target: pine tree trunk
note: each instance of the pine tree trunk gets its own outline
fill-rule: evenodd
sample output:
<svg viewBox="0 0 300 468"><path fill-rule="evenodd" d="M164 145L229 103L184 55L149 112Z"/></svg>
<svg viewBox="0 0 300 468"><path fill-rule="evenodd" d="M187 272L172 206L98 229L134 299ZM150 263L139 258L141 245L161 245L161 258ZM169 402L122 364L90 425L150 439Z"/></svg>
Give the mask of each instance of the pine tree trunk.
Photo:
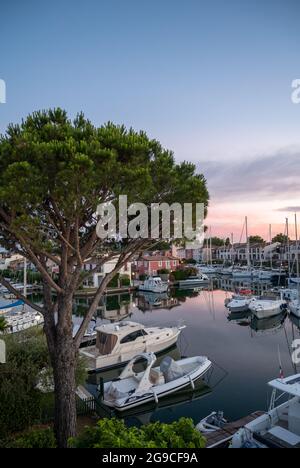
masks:
<svg viewBox="0 0 300 468"><path fill-rule="evenodd" d="M51 334L50 328L45 322L45 331L50 345L49 335L52 337L52 344L49 346L53 370L55 391L55 410L54 429L58 446L60 448L67 448L69 438L76 436L76 425L77 421L76 402L76 382L75 378L76 362L77 353L73 342L72 301L69 297L69 300L62 300L58 311L58 321L55 332Z"/></svg>
<svg viewBox="0 0 300 468"><path fill-rule="evenodd" d="M76 363L75 354L72 346L59 342L54 365L55 402L55 415L54 428L57 441L59 448L67 448L69 438L76 436L76 397L75 393L76 389L75 374L75 369Z"/></svg>

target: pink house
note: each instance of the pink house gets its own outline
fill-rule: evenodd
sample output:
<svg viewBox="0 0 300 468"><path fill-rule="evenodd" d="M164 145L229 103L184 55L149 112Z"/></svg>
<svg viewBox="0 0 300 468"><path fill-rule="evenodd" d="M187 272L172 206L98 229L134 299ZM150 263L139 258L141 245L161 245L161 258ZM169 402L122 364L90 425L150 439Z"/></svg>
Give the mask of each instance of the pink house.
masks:
<svg viewBox="0 0 300 468"><path fill-rule="evenodd" d="M164 269L171 271L176 270L180 263L180 261L177 257L167 256L154 255L152 256L144 256L139 258L137 262L137 271L138 275L146 275L151 276L157 275L158 271Z"/></svg>

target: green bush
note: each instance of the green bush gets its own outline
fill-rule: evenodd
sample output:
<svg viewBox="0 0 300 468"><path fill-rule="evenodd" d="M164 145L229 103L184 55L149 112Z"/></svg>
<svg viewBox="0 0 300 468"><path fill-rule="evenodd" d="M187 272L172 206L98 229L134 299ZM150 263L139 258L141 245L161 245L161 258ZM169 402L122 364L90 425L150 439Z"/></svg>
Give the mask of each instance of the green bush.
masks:
<svg viewBox="0 0 300 468"><path fill-rule="evenodd" d="M51 374L51 367L45 337L40 329L32 329L14 335L2 336L6 342L7 354L7 363L0 365L0 441L8 438L11 434L25 430L31 426L53 419L53 402L54 398L52 393L46 394L40 392L36 387L41 371L46 368ZM76 371L76 377L77 383L81 383L85 381L86 377L85 363L79 360Z"/></svg>
<svg viewBox="0 0 300 468"><path fill-rule="evenodd" d="M158 271L158 275L165 275L170 273L170 270L166 269L161 269L159 270Z"/></svg>
<svg viewBox="0 0 300 468"><path fill-rule="evenodd" d="M185 269L173 271L171 274L171 276L173 281L182 281L187 279L192 276L197 276L198 272L197 273L197 269L193 268L185 268Z"/></svg>
<svg viewBox="0 0 300 468"><path fill-rule="evenodd" d="M130 286L130 277L127 275L121 275L120 278L121 286L126 287Z"/></svg>
<svg viewBox="0 0 300 468"><path fill-rule="evenodd" d="M55 448L57 447L55 438L53 430L49 428L45 429L36 429L31 430L20 437L15 439L14 441L9 444L10 448L33 448L37 449L44 448Z"/></svg>
<svg viewBox="0 0 300 468"><path fill-rule="evenodd" d="M108 285L108 288L118 288L119 286L119 279L120 275L118 274L116 274L112 279Z"/></svg>
<svg viewBox="0 0 300 468"><path fill-rule="evenodd" d="M192 420L187 418L182 418L177 422L171 424L167 424L156 422L139 428L135 427L127 427L123 420L115 419L103 419L98 422L96 427L89 427L85 429L81 435L70 440L70 446L74 448L205 448L205 439L195 428Z"/></svg>

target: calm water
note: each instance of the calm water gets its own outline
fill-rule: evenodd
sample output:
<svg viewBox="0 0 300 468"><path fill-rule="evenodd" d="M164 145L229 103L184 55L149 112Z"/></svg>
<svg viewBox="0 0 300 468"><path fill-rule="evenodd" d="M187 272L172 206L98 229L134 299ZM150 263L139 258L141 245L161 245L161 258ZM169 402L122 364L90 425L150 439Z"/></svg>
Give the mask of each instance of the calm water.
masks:
<svg viewBox="0 0 300 468"><path fill-rule="evenodd" d="M142 414L129 416L129 420L134 423L158 420L170 422L182 416L192 417L196 422L214 410L223 410L228 419L233 420L257 410L265 410L271 393L266 383L279 375L279 367L278 346L279 348L284 372L286 376L300 371L293 366L290 355L290 347L292 340L299 337L299 323L293 324L289 317L282 316L264 321L255 321L243 316L241 321L228 319L228 311L224 306L224 300L230 293L220 289L212 291L204 290L193 293L189 292L190 298L183 292L176 291L171 300L154 305L156 298L152 295L137 297L127 295L109 298L107 304L99 309L98 323L128 318L149 326L167 326L174 325L183 320L187 327L179 340L177 349L173 349L171 353L176 360L182 356L207 355L214 364L212 373L206 377L207 383L200 384L198 392L175 396L171 399L162 400L160 407L141 408ZM95 395L99 376L89 376L88 387ZM114 371L104 374L106 381L116 377L119 371ZM227 287L222 282L221 287ZM261 284L261 288L267 287Z"/></svg>

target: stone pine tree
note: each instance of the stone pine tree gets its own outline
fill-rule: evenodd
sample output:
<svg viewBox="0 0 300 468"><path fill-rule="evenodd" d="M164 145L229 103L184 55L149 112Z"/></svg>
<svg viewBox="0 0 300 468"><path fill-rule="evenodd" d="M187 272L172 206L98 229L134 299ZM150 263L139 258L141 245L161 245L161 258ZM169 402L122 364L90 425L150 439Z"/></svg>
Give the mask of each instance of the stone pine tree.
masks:
<svg viewBox="0 0 300 468"><path fill-rule="evenodd" d="M108 284L126 262L130 261L135 254L144 249L149 240L141 239L110 241L99 239L96 232L97 216L97 205L106 202L117 203L119 195L128 195L128 203L143 202L148 206L152 203L195 202L208 203L208 194L204 177L196 174L194 165L187 163L176 164L172 153L162 148L158 141L149 139L146 134L109 123L97 128L80 113L72 122L62 109L35 112L19 125L10 125L0 139L0 243L5 247L26 257L36 268L42 277L43 293L43 306L37 306L17 292L4 277L0 277L0 282L16 295L44 315L44 328L52 364L55 384L55 433L59 447L67 447L69 438L76 434L75 365L80 343L87 327ZM116 257L117 262L113 271L105 276L95 295L77 334L73 338L72 311L74 294L91 272L84 273L84 265L90 257L97 258L96 272L109 258Z"/></svg>

